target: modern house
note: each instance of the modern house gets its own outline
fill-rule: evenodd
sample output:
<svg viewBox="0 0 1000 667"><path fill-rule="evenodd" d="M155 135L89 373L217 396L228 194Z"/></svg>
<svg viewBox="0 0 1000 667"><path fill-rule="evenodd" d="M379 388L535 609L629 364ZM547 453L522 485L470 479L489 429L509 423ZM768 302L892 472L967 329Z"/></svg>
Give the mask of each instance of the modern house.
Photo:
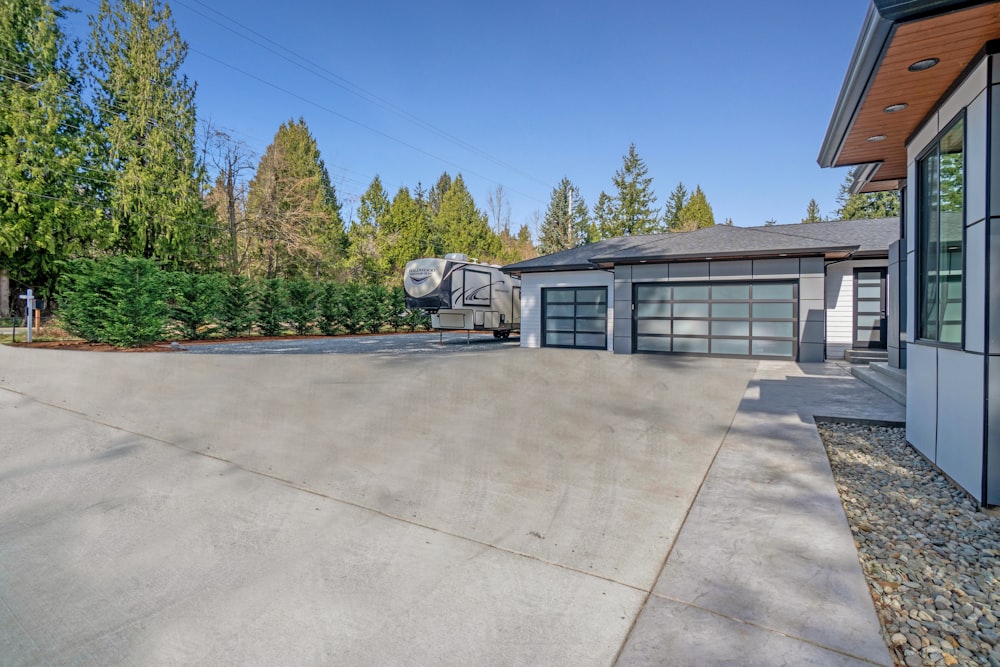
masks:
<svg viewBox="0 0 1000 667"><path fill-rule="evenodd" d="M752 227L716 226L688 232L615 238L505 266L503 271L522 277L521 342L522 347L562 347L610 350L618 354L659 353L783 359L811 362L843 357L845 349L887 349L894 328L889 321L887 278L890 245L899 239L898 218Z"/></svg>
<svg viewBox="0 0 1000 667"><path fill-rule="evenodd" d="M897 251L907 279L899 296L906 353L897 360L907 368L907 440L982 504L1000 505L1000 281L993 276L1000 275L1000 59L1000 2L945 0L874 0L871 4L821 148L819 162L822 167L855 166L854 192L897 190L903 195L902 239Z"/></svg>

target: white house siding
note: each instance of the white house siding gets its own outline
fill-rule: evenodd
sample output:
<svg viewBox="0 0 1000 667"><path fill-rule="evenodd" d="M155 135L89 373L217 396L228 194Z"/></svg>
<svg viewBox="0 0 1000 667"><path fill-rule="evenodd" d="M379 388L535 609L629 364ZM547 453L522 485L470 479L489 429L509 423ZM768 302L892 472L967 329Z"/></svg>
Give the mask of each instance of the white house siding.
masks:
<svg viewBox="0 0 1000 667"><path fill-rule="evenodd" d="M826 304L826 358L831 359L843 359L844 352L852 348L854 332L854 270L858 268L882 268L888 266L888 259L883 260L863 260L839 262L827 265L825 290Z"/></svg>
<svg viewBox="0 0 1000 667"><path fill-rule="evenodd" d="M996 257L987 257L988 237L995 246L1000 216L996 193L987 216L987 190L999 193L1000 149L998 145L1000 85L990 79L989 57L976 66L918 130L908 147L908 182L906 207L907 299L907 440L981 503L1000 504L1000 422L996 413L986 414L988 384L986 367L992 371L1000 349L994 350L985 336L988 322L994 336L1000 313L989 313L990 293L1000 297L989 275L1000 268ZM965 188L966 206L964 260L965 296L963 306L964 335L961 349L921 342L918 333L920 279L916 244L919 213L917 158L963 110L965 114ZM988 163L993 162L992 183L987 183ZM987 150L988 140L992 135L993 145Z"/></svg>
<svg viewBox="0 0 1000 667"><path fill-rule="evenodd" d="M520 347L537 348L541 347L542 338L541 333L542 289L561 287L606 287L608 291L607 336L608 350L611 350L614 333L614 277L611 272L600 270L583 270L579 271L548 271L541 273L526 273L521 275L521 322Z"/></svg>

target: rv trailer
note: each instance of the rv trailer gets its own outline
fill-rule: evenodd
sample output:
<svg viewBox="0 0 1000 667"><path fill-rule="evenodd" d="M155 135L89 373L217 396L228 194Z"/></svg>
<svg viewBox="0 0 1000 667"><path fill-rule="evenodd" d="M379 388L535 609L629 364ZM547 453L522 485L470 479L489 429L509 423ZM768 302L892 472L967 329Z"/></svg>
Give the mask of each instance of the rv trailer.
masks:
<svg viewBox="0 0 1000 667"><path fill-rule="evenodd" d="M511 332L520 330L520 279L504 274L497 266L481 264L460 253L451 253L442 258L425 258L413 260L407 263L404 270L404 287L407 308L420 308L430 313L433 328L443 330L491 330L496 338L508 338Z"/></svg>

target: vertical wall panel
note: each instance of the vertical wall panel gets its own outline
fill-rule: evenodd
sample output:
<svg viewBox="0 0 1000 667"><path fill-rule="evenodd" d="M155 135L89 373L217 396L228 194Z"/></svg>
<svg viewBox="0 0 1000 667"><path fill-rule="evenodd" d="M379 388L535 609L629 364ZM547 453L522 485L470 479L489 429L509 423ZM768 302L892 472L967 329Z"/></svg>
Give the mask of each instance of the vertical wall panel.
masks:
<svg viewBox="0 0 1000 667"><path fill-rule="evenodd" d="M985 89L967 109L965 153L966 172L964 181L966 202L966 224L973 224L986 217L987 163L987 95Z"/></svg>
<svg viewBox="0 0 1000 667"><path fill-rule="evenodd" d="M936 460L937 413L937 348L923 345L912 344L907 347L908 363L906 382L907 387L906 418L906 437L911 444L932 461Z"/></svg>
<svg viewBox="0 0 1000 667"><path fill-rule="evenodd" d="M984 398L984 357L941 347L938 351L938 376L937 465L975 498L982 500Z"/></svg>
<svg viewBox="0 0 1000 667"><path fill-rule="evenodd" d="M988 400L989 411L987 426L987 503L993 505L1000 505L1000 357L992 356L987 358L989 365Z"/></svg>
<svg viewBox="0 0 1000 667"><path fill-rule="evenodd" d="M985 221L981 221L966 228L965 265L965 284L964 323L965 349L971 352L981 353L985 351L984 331L985 323L986 295L986 250Z"/></svg>

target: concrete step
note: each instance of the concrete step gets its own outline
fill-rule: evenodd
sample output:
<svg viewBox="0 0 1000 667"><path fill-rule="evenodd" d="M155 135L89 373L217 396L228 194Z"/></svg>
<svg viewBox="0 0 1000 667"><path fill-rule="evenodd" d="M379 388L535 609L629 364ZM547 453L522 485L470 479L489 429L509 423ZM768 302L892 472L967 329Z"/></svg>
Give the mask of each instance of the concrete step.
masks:
<svg viewBox="0 0 1000 667"><path fill-rule="evenodd" d="M900 382L905 386L906 378L906 370L890 366L887 362L871 362L868 367L876 372L891 378Z"/></svg>
<svg viewBox="0 0 1000 667"><path fill-rule="evenodd" d="M906 405L906 394L905 371L902 379L890 372L881 371L864 365L851 366L851 372L853 376L885 394L902 405Z"/></svg>
<svg viewBox="0 0 1000 667"><path fill-rule="evenodd" d="M888 361L888 352L885 350L846 350L844 353L844 359L853 364L866 364L875 361Z"/></svg>

